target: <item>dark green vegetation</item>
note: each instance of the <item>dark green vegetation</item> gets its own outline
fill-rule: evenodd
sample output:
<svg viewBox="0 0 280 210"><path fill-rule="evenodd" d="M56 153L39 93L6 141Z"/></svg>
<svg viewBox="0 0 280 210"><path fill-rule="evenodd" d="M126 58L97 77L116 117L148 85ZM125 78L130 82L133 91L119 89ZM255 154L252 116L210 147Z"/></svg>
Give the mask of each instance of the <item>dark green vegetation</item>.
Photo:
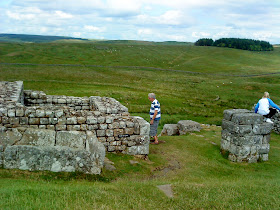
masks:
<svg viewBox="0 0 280 210"><path fill-rule="evenodd" d="M178 45L158 45L142 44L74 43L20 44L0 43L0 63L69 64L76 64L76 66L60 65L0 65L0 80L24 80L25 89L41 90L49 94L61 94L77 96L85 96L96 95L114 97L128 107L132 115L140 115L147 120L150 103L147 98L148 92L156 92L161 103L163 115L161 125L168 123L176 123L180 120L187 119L194 120L202 123L221 124L223 110L230 108L251 108L261 97L264 91L268 91L276 104L280 104L280 74L280 48L276 47L274 51L256 52L225 48ZM275 134L272 135L269 161L256 164L238 164L229 162L219 152L221 128L213 128L191 135L176 137L159 137L167 143L151 146L149 157L150 161L138 160L126 155L109 154L108 158L114 162L117 170L113 172L104 170L100 177L71 173L28 172L15 170L0 170L0 207L6 209L12 208L39 209L178 209L279 209L280 171L280 136ZM169 199L155 187L162 184L172 184L175 195L174 199ZM128 163L131 159L139 161L135 166Z"/></svg>
<svg viewBox="0 0 280 210"><path fill-rule="evenodd" d="M212 40L214 39L208 38L203 38L201 39L200 39L195 42L195 46L213 46L214 41Z"/></svg>
<svg viewBox="0 0 280 210"><path fill-rule="evenodd" d="M212 39L206 38L202 38L204 39L200 39L197 41L195 43L196 46L208 46L225 47L238 49L254 51L273 51L274 48L273 47L269 42L256 40L249 39L229 38L222 38L215 41L215 43Z"/></svg>

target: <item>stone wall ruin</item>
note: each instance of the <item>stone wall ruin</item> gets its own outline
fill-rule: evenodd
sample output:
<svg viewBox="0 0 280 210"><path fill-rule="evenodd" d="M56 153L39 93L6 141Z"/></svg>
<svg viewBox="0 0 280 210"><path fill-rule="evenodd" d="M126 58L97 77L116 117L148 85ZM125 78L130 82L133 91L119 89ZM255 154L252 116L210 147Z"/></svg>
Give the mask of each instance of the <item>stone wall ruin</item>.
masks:
<svg viewBox="0 0 280 210"><path fill-rule="evenodd" d="M16 82L0 82L0 167L9 168L17 168L29 170L74 171L81 171L88 173L99 174L103 165L105 155L105 151L110 152L121 152L125 154L136 155L147 155L149 152L149 123L140 117L130 116L127 108L112 98L95 96L87 97L80 97L48 95L41 91L23 90L23 82L18 81Z"/></svg>
<svg viewBox="0 0 280 210"><path fill-rule="evenodd" d="M251 111L244 109L232 109L224 111L224 118L222 124L221 153L228 153L228 159L234 162L247 162L251 163L259 161L259 160L266 161L268 160L268 155L270 147L269 143L270 139L270 133L273 127L273 124L264 122L264 117Z"/></svg>

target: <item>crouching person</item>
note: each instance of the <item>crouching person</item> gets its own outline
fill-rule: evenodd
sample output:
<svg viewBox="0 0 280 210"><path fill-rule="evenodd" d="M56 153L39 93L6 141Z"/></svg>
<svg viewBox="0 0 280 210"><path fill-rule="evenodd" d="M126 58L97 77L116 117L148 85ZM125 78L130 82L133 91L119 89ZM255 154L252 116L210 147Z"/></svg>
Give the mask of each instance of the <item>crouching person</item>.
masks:
<svg viewBox="0 0 280 210"><path fill-rule="evenodd" d="M264 96L260 99L255 107L255 113L261 114L262 115L267 118L266 121L266 122L273 123L270 118L274 115L276 114L277 110L280 110L280 108L271 100L268 92L264 92ZM274 108L270 108L270 106L272 107Z"/></svg>

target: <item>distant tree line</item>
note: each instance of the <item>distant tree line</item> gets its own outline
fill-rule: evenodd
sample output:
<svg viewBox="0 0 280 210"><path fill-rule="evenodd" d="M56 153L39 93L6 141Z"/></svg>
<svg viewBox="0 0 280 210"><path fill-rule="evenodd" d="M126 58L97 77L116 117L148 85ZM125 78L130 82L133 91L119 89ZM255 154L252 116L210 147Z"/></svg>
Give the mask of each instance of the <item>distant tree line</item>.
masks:
<svg viewBox="0 0 280 210"><path fill-rule="evenodd" d="M256 40L250 39L229 38L222 38L215 41L212 40L214 39L206 38L202 38L195 42L195 45L198 46L210 46L225 47L239 49L254 51L272 51L273 49L273 47L269 42Z"/></svg>

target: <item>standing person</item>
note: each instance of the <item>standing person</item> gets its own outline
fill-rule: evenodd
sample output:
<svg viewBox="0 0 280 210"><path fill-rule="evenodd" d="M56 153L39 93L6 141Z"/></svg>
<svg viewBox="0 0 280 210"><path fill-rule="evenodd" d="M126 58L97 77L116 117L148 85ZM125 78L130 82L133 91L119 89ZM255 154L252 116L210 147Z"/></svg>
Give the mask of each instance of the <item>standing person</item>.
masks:
<svg viewBox="0 0 280 210"><path fill-rule="evenodd" d="M268 92L264 92L264 96L260 99L255 107L255 113L261 114L262 115L267 118L266 122L273 123L270 118L274 115L276 114L277 110L280 110L280 108L271 100ZM269 108L270 106L274 108Z"/></svg>
<svg viewBox="0 0 280 210"><path fill-rule="evenodd" d="M161 115L160 104L156 98L155 94L154 93L150 93L148 94L148 98L152 103L151 102L150 115L150 135L152 138L153 136L155 141L152 143L150 144L158 144L157 130L159 123L160 118L161 120Z"/></svg>

